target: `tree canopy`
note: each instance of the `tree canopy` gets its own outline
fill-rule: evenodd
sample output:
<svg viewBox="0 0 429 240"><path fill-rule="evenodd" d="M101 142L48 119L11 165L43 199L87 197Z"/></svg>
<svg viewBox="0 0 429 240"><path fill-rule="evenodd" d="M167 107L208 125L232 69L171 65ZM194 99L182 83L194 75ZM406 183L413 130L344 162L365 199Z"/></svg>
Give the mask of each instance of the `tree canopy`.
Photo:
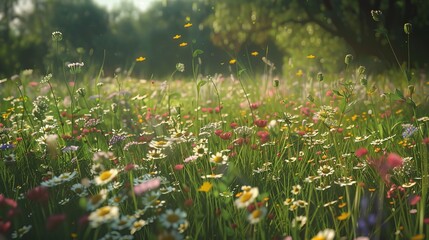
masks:
<svg viewBox="0 0 429 240"><path fill-rule="evenodd" d="M43 69L47 72L51 71L51 58L58 57L62 62L84 60L100 66L105 54L105 72L113 72L116 68L130 69L137 57L145 55L147 62L134 68L134 74L139 75L160 77L169 75L178 61L190 65L193 50L199 49L203 50L202 60L206 63L204 73L211 74L225 70L223 63L232 58L246 58L250 51L258 51L284 70L299 68L308 63L307 56L316 56L314 65L326 71L336 70L342 66L338 59L350 52L363 62L372 62L371 66L382 67L378 62L395 63L385 33L389 36L390 43L395 47L401 63L405 62L407 37L403 30L403 24L412 23L412 34L410 39L412 55L412 63L417 67L425 63L425 52L421 50L429 40L429 2L422 0L365 0L351 1L329 0L317 1L281 0L166 0L158 2L145 12L140 12L129 2L125 2L120 7L109 12L89 0L68 1L48 0L28 0L30 8L22 8L23 0L4 0L0 5L0 77L8 77L24 69L31 68ZM63 32L64 40L56 50L50 37L53 31ZM372 19L371 10L382 10L381 21L377 22ZM193 26L187 30L182 26L190 21ZM180 41L174 41L174 35L181 35ZM181 42L187 42L187 47L178 47Z"/></svg>

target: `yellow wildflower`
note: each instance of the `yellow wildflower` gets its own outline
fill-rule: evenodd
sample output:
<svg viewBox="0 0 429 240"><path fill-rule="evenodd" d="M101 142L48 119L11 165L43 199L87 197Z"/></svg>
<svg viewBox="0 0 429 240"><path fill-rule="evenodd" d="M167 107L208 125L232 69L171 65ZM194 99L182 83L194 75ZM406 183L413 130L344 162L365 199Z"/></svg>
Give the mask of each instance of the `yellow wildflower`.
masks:
<svg viewBox="0 0 429 240"><path fill-rule="evenodd" d="M184 42L183 42L179 44L180 47L184 47L188 45L188 43Z"/></svg>
<svg viewBox="0 0 429 240"><path fill-rule="evenodd" d="M192 25L192 23L189 23L189 22L185 24L184 27L187 28L191 27Z"/></svg>
<svg viewBox="0 0 429 240"><path fill-rule="evenodd" d="M313 59L317 57L311 54L306 57L308 59Z"/></svg>
<svg viewBox="0 0 429 240"><path fill-rule="evenodd" d="M177 34L174 36L173 37L174 40L181 38L181 35Z"/></svg>
<svg viewBox="0 0 429 240"><path fill-rule="evenodd" d="M348 212L342 212L344 213L340 213L342 214L338 216L337 219L341 221L344 220L346 220L350 215L350 213Z"/></svg>
<svg viewBox="0 0 429 240"><path fill-rule="evenodd" d="M425 235L423 234L419 234L417 235L416 235L412 237L411 236L411 240L421 240L425 239Z"/></svg>
<svg viewBox="0 0 429 240"><path fill-rule="evenodd" d="M207 182L202 183L204 184L197 190L200 191L205 192L209 192L211 190L212 186L212 185L211 183L206 181Z"/></svg>
<svg viewBox="0 0 429 240"><path fill-rule="evenodd" d="M231 59L229 62L229 64L233 65L234 64L238 61L235 59Z"/></svg>
<svg viewBox="0 0 429 240"><path fill-rule="evenodd" d="M137 62L142 62L146 60L146 58L141 56L137 58L136 59Z"/></svg>
<svg viewBox="0 0 429 240"><path fill-rule="evenodd" d="M250 54L253 56L258 56L260 54L256 51L255 51Z"/></svg>
<svg viewBox="0 0 429 240"><path fill-rule="evenodd" d="M300 77L303 76L304 73L303 72L301 69L299 69L296 74L296 76Z"/></svg>

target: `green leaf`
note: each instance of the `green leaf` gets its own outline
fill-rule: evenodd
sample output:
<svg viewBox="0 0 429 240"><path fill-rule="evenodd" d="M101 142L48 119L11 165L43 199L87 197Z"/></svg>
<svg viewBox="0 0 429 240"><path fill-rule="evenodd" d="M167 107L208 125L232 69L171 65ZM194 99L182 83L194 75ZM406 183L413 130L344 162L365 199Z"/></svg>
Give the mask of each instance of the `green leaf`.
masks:
<svg viewBox="0 0 429 240"><path fill-rule="evenodd" d="M199 49L196 49L193 53L192 55L194 59L196 57L199 55L203 54L205 52Z"/></svg>
<svg viewBox="0 0 429 240"><path fill-rule="evenodd" d="M202 80L198 80L197 85L197 90L199 94L201 87L205 85L207 82L207 81Z"/></svg>
<svg viewBox="0 0 429 240"><path fill-rule="evenodd" d="M335 94L339 96L344 96L337 90L332 90Z"/></svg>
<svg viewBox="0 0 429 240"><path fill-rule="evenodd" d="M245 68L241 69L238 71L238 75L241 76L242 74L243 73L247 71L247 69L243 69Z"/></svg>
<svg viewBox="0 0 429 240"><path fill-rule="evenodd" d="M225 211L221 211L222 218L227 221L230 219L231 219L231 215L228 211L224 210Z"/></svg>
<svg viewBox="0 0 429 240"><path fill-rule="evenodd" d="M172 98L180 98L181 95L179 93L175 92L173 94L172 92L169 96L170 100Z"/></svg>
<svg viewBox="0 0 429 240"><path fill-rule="evenodd" d="M407 78L408 83L410 83L412 79L412 73L410 71L406 70L405 69L405 73Z"/></svg>
<svg viewBox="0 0 429 240"><path fill-rule="evenodd" d="M396 96L397 96L401 99L405 100L405 99L404 95L402 91L398 89L396 89L395 92Z"/></svg>
<svg viewBox="0 0 429 240"><path fill-rule="evenodd" d="M407 104L411 105L412 108L416 108L417 107L416 103L411 99L409 97L406 101Z"/></svg>

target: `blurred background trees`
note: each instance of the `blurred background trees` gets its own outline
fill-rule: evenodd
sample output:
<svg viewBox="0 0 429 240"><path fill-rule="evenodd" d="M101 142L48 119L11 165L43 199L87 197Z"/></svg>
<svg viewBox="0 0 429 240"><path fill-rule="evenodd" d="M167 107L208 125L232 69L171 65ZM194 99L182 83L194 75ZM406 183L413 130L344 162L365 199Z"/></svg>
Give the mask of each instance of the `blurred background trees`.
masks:
<svg viewBox="0 0 429 240"><path fill-rule="evenodd" d="M343 56L352 53L360 64L366 64L369 69L384 70L394 65L395 61L383 33L387 32L402 64L406 61L406 36L403 30L404 23L409 22L413 25L411 40L412 63L414 67L422 67L427 63L424 49L429 41L429 2L424 0L363 0L351 1L329 0L318 1L282 0L163 0L154 3L147 11L142 12L129 1L125 1L120 6L109 11L90 0L2 0L0 6L0 78L9 77L25 69L38 69L44 74L56 68L52 63L54 59L59 59L63 64L67 62L84 61L86 65L98 69L104 60L105 74L110 74L120 67L124 71L132 69L135 76L150 78L161 78L172 74L178 61L190 66L193 50L200 49L205 52L201 56L203 74L211 74L228 71L227 63L232 58L237 58L243 62L256 61L263 67L261 58L265 56L276 65L279 75L293 72L301 68L312 68L325 71L337 71L344 68ZM53 31L63 32L63 40L57 49L50 36ZM383 13L380 23L371 18L371 10L380 9ZM144 64L136 64L135 59L140 56L146 57ZM251 58L250 53L256 51L260 54L256 58ZM194 26L185 29L183 25L190 21ZM181 42L189 43L186 47L178 47ZM315 56L309 66L309 55ZM173 40L174 35L181 35L180 39ZM192 74L188 68L185 74Z"/></svg>

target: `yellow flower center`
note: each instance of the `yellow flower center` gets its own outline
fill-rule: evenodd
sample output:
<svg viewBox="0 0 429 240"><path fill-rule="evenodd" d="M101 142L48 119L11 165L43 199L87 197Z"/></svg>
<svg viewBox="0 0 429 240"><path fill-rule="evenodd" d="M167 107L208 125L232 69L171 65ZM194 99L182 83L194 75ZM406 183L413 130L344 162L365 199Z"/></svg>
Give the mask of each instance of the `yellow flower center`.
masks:
<svg viewBox="0 0 429 240"><path fill-rule="evenodd" d="M204 148L199 148L197 151L197 153L202 154L206 153L205 152Z"/></svg>
<svg viewBox="0 0 429 240"><path fill-rule="evenodd" d="M105 216L110 213L110 209L111 210L109 206L105 206L105 207L100 208L98 212L98 216L102 217Z"/></svg>
<svg viewBox="0 0 429 240"><path fill-rule="evenodd" d="M157 141L156 144L162 146L167 144L167 142L162 140L161 141Z"/></svg>
<svg viewBox="0 0 429 240"><path fill-rule="evenodd" d="M180 219L178 215L174 214L171 214L167 216L167 221L171 223L175 223L176 222Z"/></svg>
<svg viewBox="0 0 429 240"><path fill-rule="evenodd" d="M251 192L247 192L243 194L240 199L241 202L244 203L250 200L253 194Z"/></svg>
<svg viewBox="0 0 429 240"><path fill-rule="evenodd" d="M252 212L252 217L255 219L259 218L262 214L261 210L257 209Z"/></svg>
<svg viewBox="0 0 429 240"><path fill-rule="evenodd" d="M112 173L109 171L103 171L105 172L101 173L100 178L100 180L104 181L108 179L112 176Z"/></svg>
<svg viewBox="0 0 429 240"><path fill-rule="evenodd" d="M98 203L102 198L103 197L99 194L92 196L90 200L91 203L94 204Z"/></svg>
<svg viewBox="0 0 429 240"><path fill-rule="evenodd" d="M221 163L223 160L224 159L220 156L216 156L213 158L213 162L217 163Z"/></svg>

